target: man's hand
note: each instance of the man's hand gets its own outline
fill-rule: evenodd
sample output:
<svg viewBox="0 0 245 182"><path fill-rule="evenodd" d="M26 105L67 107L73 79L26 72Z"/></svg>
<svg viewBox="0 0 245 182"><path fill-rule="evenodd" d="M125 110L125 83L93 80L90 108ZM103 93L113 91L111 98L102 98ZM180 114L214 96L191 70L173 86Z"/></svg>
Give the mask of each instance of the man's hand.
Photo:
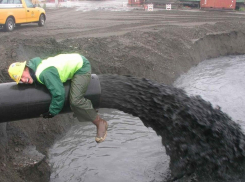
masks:
<svg viewBox="0 0 245 182"><path fill-rule="evenodd" d="M46 119L49 118L55 117L49 112L47 112L41 115L41 116Z"/></svg>

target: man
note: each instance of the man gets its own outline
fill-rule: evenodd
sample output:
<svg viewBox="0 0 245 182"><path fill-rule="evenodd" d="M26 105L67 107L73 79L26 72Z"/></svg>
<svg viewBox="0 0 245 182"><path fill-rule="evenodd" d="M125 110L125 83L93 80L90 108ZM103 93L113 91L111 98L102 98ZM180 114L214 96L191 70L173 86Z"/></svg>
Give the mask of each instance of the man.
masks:
<svg viewBox="0 0 245 182"><path fill-rule="evenodd" d="M65 98L65 90L63 84L65 82L69 79L71 79L71 86L69 96L70 102L70 106L75 115L78 119L80 121L88 120L93 122L97 128L97 135L95 139L97 143L103 142L106 138L108 125L106 121L100 118L96 111L94 109L90 100L84 98L84 94L85 94L91 79L91 66L89 61L83 56L79 54L74 53L72 54L61 54L54 57L50 57L43 60L38 57L32 59L27 62L18 62L11 64L8 71L11 78L19 84L20 81L24 83L29 84L37 83L44 84L50 92L52 96L50 107L48 112L43 114L43 118L51 118L58 114L62 109L64 104Z"/></svg>

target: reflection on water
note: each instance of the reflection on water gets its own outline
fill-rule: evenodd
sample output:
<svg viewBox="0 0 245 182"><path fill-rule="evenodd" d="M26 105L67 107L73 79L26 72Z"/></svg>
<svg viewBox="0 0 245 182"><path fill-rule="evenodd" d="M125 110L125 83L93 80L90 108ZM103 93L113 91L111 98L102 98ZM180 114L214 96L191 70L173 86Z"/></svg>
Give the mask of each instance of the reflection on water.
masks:
<svg viewBox="0 0 245 182"><path fill-rule="evenodd" d="M238 122L242 127L245 132L245 114L244 110L245 106L245 71L245 55L242 56L235 56L223 57L204 61L197 66L192 68L187 74L181 76L174 84L177 87L182 88L186 91L188 95L201 95L203 99L211 102L213 106L220 106L222 111L226 113L231 116L233 120Z"/></svg>
<svg viewBox="0 0 245 182"><path fill-rule="evenodd" d="M168 169L169 161L169 157L165 154L165 150L161 143L161 138L157 136L153 130L145 127L139 119L117 110L107 109L100 109L100 115L109 122L108 136L106 141L100 144L96 144L94 140L96 134L95 127L89 122L79 123L75 126L59 141L50 149L50 162L53 167L53 172L51 176L51 182L63 182L68 181L75 182L80 181L93 182L97 181L116 182L138 182L161 181L166 178L169 173Z"/></svg>
<svg viewBox="0 0 245 182"><path fill-rule="evenodd" d="M170 174L168 167L169 163L169 157L165 155L165 150L162 146L160 137L156 136L154 131L144 126L141 121L137 118L116 110L102 109L99 111L103 118L109 121L109 128L107 140L101 144L97 144L94 140L95 134L95 127L90 123L79 123L75 126L59 141L50 149L50 162L53 168L53 172L51 176L51 182L63 182L67 181L74 182L80 181L91 182L97 181L116 182L133 182L166 181L167 176ZM180 77L174 84L177 87L183 88L190 95L200 95L206 100L211 102L214 106L219 105L223 111L228 114L243 127L243 131L245 131L244 112L245 74L244 70L245 66L245 56L232 56L209 60L200 63L197 67L192 68L188 73Z"/></svg>

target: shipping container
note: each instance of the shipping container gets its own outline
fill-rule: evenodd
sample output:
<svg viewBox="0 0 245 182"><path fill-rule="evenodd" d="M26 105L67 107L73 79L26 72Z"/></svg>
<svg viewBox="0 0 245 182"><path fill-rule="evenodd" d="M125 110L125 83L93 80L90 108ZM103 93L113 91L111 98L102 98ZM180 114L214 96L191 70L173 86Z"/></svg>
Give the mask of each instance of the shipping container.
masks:
<svg viewBox="0 0 245 182"><path fill-rule="evenodd" d="M200 2L200 0L179 0L179 1L184 3L188 3L191 2L189 3L194 2ZM245 0L236 0L236 3L239 3L244 4L245 2Z"/></svg>
<svg viewBox="0 0 245 182"><path fill-rule="evenodd" d="M179 0L182 4L188 6L193 6L191 7L198 5L199 5L201 0ZM236 0L236 9L243 8L245 8L245 0Z"/></svg>
<svg viewBox="0 0 245 182"><path fill-rule="evenodd" d="M206 8L221 9L232 9L234 10L236 6L236 0L201 0L200 3L200 7L202 8Z"/></svg>
<svg viewBox="0 0 245 182"><path fill-rule="evenodd" d="M128 5L140 5L144 4L145 0L128 0Z"/></svg>
<svg viewBox="0 0 245 182"><path fill-rule="evenodd" d="M201 8L207 8L222 9L235 9L236 7L236 0L201 0L200 3Z"/></svg>

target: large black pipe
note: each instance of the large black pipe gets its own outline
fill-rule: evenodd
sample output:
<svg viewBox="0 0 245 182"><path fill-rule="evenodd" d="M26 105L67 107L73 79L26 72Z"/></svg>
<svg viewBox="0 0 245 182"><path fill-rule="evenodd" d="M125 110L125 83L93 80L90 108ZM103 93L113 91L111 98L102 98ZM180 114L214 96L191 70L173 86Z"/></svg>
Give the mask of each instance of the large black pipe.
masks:
<svg viewBox="0 0 245 182"><path fill-rule="evenodd" d="M31 118L35 118L40 117L40 115L48 111L51 100L51 96L49 92L45 86L41 85L37 85L31 84L33 85L21 84L21 83L17 85L14 81L10 83L4 83L0 84L0 122L6 122L19 120ZM98 108L100 103L100 99L101 91L100 82L98 76L94 74L92 74L90 83L87 91L84 97L92 101L94 108ZM69 98L70 80L63 84L65 88L66 98L63 110L60 113L71 112L69 104Z"/></svg>

